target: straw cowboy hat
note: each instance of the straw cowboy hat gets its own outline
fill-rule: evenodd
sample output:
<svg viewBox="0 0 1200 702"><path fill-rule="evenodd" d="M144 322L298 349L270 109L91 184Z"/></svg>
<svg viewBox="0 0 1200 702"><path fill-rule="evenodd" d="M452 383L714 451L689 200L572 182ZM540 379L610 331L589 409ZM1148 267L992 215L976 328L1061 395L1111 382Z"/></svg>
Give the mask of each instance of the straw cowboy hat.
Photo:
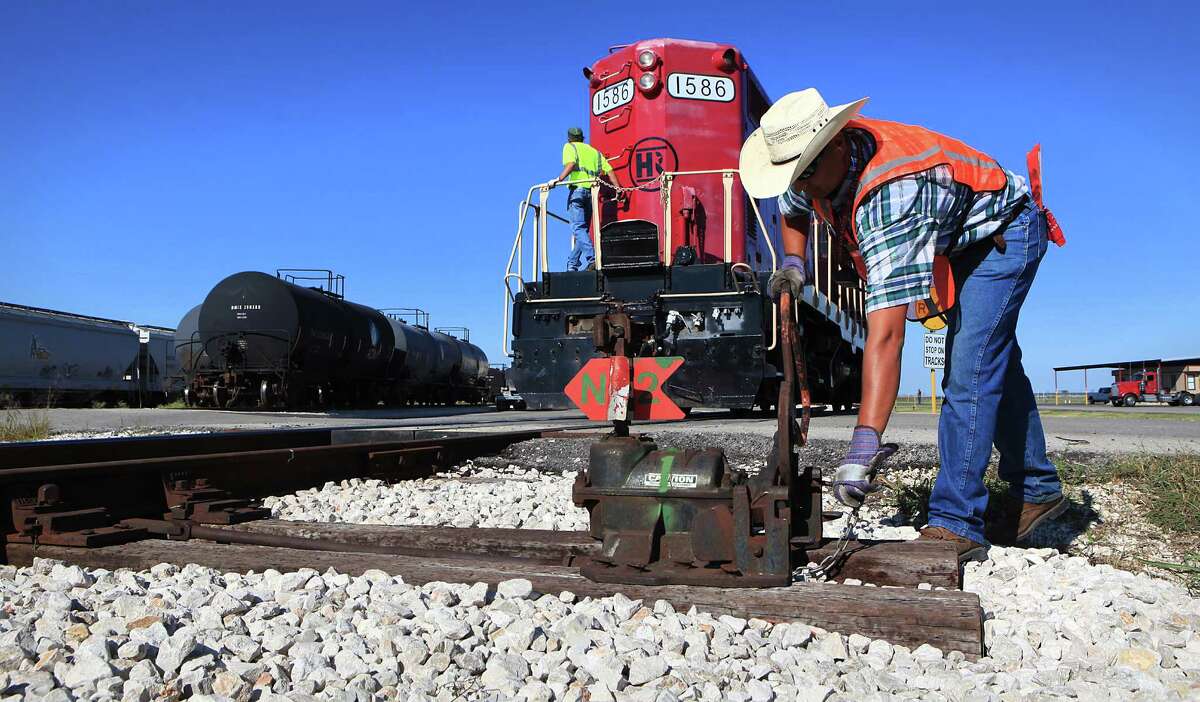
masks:
<svg viewBox="0 0 1200 702"><path fill-rule="evenodd" d="M753 132L742 147L739 166L744 188L753 198L766 198L778 196L788 189L796 178L808 167L830 141L867 101L866 97L851 103L829 107L816 89L810 88L787 94L774 103L763 115L760 121L761 126Z"/></svg>

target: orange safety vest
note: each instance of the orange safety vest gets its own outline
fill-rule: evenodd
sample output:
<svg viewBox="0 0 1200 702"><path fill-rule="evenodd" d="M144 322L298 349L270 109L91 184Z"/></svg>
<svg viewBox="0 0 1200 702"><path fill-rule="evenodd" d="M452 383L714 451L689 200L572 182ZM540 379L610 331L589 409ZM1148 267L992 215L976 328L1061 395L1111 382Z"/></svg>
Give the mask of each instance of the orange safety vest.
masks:
<svg viewBox="0 0 1200 702"><path fill-rule="evenodd" d="M857 272L865 280L867 272L859 250L854 213L868 195L884 183L940 166L949 168L953 179L978 193L1001 190L1007 186L1007 176L997 162L986 154L960 141L921 127L888 121L859 117L848 122L846 128L862 129L873 135L877 151L863 169L850 213L843 223L834 216L828 200L813 200L812 204L818 215L837 228L849 249ZM955 288L949 258L944 255L937 255L934 262L933 283L930 298L910 305L908 317L912 322L940 318L955 304ZM1040 152L1036 146L1037 168L1033 168L1034 151L1030 153L1031 188L1038 206L1054 221L1041 203ZM1055 222L1049 237L1061 246L1065 242Z"/></svg>

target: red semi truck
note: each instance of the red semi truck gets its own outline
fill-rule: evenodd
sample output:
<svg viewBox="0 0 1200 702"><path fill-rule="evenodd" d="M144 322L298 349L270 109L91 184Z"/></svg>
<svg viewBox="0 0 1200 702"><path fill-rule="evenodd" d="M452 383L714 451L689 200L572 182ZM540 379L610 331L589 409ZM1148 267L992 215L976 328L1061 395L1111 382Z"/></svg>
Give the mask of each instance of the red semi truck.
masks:
<svg viewBox="0 0 1200 702"><path fill-rule="evenodd" d="M1113 406L1133 407L1139 402L1158 402L1172 405L1193 406L1195 399L1193 393L1185 389L1173 390L1160 369L1156 370L1145 370L1137 372L1126 378L1123 370L1114 371L1114 382L1111 387L1110 400Z"/></svg>

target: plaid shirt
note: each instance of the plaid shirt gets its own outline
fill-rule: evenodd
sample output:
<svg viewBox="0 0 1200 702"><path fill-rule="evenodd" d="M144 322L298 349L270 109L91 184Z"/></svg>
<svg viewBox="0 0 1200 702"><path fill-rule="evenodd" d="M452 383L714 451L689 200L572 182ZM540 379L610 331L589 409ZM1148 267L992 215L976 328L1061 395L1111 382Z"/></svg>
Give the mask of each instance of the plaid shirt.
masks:
<svg viewBox="0 0 1200 702"><path fill-rule="evenodd" d="M994 235L1008 221L1014 208L1029 191L1024 178L1006 169L1007 185L1003 190L975 193L968 186L955 182L948 167L938 167L886 182L871 193L854 213L860 251L867 269L867 312L900 305L927 298L931 287L934 255L961 251L976 242ZM847 177L831 199L833 210L838 219L844 217L856 191L863 168L875 152L874 138L863 130L847 129L845 133L849 147L850 167ZM813 209L808 196L790 189L778 198L780 212L787 218L808 217Z"/></svg>

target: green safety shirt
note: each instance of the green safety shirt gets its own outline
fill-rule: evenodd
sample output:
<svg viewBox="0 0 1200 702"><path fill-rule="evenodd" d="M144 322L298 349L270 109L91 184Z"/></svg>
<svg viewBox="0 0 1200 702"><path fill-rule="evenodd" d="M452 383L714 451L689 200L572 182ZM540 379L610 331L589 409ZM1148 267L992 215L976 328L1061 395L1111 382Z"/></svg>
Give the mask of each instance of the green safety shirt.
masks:
<svg viewBox="0 0 1200 702"><path fill-rule="evenodd" d="M567 183L575 187L590 189L590 183L578 181L586 181L599 177L600 173L612 174L612 168L606 159L597 149L583 142L567 142L563 148L562 164L565 166L572 163L577 164L577 169L568 174Z"/></svg>

